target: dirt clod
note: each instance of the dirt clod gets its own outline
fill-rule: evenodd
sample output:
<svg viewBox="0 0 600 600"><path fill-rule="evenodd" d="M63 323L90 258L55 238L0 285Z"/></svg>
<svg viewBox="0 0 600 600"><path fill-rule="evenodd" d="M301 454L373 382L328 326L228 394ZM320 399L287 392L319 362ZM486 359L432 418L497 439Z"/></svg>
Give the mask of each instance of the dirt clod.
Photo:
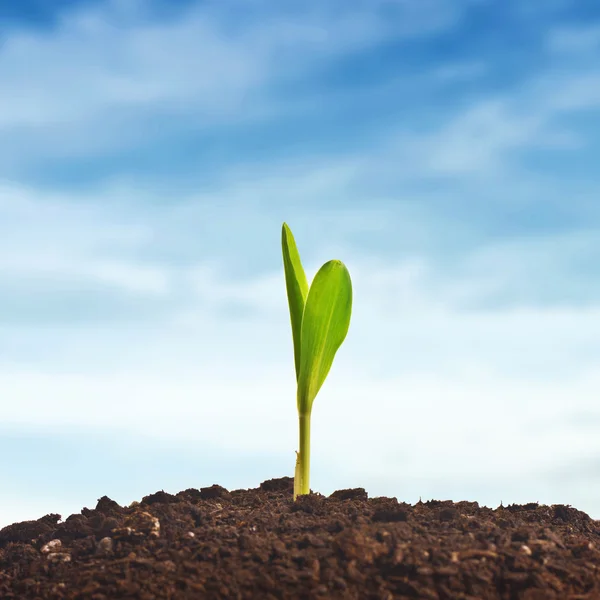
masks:
<svg viewBox="0 0 600 600"><path fill-rule="evenodd" d="M363 488L335 491L329 498L315 493L292 500L293 479L284 477L263 482L258 489L229 491L218 485L171 494L160 490L125 508L104 495L93 509L86 509L60 523L60 516L52 513L38 520L12 524L0 530L0 599L5 600L108 600L118 598L146 600L223 599L291 600L296 599L372 600L419 599L442 600L600 600L600 522L569 506L512 505L492 510L472 502L427 501L409 505L392 498L370 498Z"/></svg>

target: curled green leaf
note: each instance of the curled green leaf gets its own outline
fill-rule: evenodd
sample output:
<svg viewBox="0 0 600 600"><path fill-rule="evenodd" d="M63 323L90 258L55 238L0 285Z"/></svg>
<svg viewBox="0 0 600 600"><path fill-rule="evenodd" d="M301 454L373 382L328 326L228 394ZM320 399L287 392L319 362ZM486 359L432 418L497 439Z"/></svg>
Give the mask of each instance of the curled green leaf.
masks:
<svg viewBox="0 0 600 600"><path fill-rule="evenodd" d="M297 398L299 414L310 414L315 397L323 384L330 370L336 353L346 337L349 328L352 306L352 287L350 275L344 264L338 260L332 260L323 265L315 277L310 287L303 315L301 335L301 356Z"/></svg>
<svg viewBox="0 0 600 600"><path fill-rule="evenodd" d="M282 248L284 268L293 339L296 377L298 379L300 369L301 351L301 331L304 308L309 288L307 280L293 235L288 225L285 222L282 227Z"/></svg>

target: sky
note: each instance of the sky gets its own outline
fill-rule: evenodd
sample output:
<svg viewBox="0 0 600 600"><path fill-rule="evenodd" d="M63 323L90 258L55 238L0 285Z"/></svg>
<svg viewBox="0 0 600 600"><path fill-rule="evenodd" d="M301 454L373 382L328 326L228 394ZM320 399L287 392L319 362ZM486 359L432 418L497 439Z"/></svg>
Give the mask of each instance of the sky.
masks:
<svg viewBox="0 0 600 600"><path fill-rule="evenodd" d="M219 484L229 489L256 487L264 480L293 474L298 433L292 342L280 249L281 222L290 224L310 279L327 259L343 259L353 279L354 307L349 333L313 406L311 488L323 494L354 486L412 503L421 499L471 500L490 507L515 503L569 504L600 519L600 171L600 6L596 0L185 0L0 0L0 526L53 513L66 517L106 495L124 506L160 489L170 492Z"/></svg>

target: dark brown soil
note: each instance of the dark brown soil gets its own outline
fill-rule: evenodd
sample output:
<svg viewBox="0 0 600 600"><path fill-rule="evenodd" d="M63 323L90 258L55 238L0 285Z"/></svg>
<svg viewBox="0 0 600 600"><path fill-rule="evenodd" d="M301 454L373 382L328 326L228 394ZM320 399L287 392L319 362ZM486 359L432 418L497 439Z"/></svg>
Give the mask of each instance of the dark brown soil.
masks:
<svg viewBox="0 0 600 600"><path fill-rule="evenodd" d="M413 598L429 599L542 600L600 599L600 523L570 506L516 505L489 509L472 502L431 501L410 506L391 498L369 498L363 489L337 491L328 498L314 493L292 502L292 478L266 480L259 489L228 491L219 486L189 490L173 495L160 491L126 508L103 496L93 511L86 508L62 522L56 513L37 520L14 524L0 530L0 599L144 599L284 599L317 598L375 600Z"/></svg>

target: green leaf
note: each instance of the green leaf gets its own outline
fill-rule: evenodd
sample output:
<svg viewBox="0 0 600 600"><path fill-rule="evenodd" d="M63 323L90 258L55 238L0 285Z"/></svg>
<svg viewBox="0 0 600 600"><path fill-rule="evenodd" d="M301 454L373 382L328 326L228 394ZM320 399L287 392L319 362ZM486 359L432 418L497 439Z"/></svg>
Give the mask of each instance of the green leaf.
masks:
<svg viewBox="0 0 600 600"><path fill-rule="evenodd" d="M314 400L330 370L335 355L345 338L349 328L352 306L352 284L348 270L341 261L333 260L323 265L315 277L310 287L304 310L301 333L300 369L298 379L298 410L300 415L310 414Z"/></svg>
<svg viewBox="0 0 600 600"><path fill-rule="evenodd" d="M296 378L298 379L300 370L301 352L301 329L304 310L309 288L305 272L302 265L293 234L287 224L283 222L282 231L282 248L287 294L289 307L293 338Z"/></svg>

